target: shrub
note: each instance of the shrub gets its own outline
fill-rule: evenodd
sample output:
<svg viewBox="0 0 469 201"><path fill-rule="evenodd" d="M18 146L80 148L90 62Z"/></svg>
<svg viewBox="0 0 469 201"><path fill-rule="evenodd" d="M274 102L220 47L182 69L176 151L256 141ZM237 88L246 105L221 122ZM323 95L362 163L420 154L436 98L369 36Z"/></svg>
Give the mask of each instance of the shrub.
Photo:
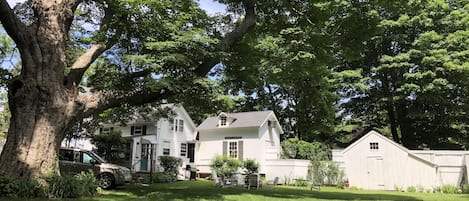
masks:
<svg viewBox="0 0 469 201"><path fill-rule="evenodd" d="M0 177L0 197L7 197L14 192L14 189L12 189L10 184L12 181L12 179L5 177Z"/></svg>
<svg viewBox="0 0 469 201"><path fill-rule="evenodd" d="M396 185L394 185L394 190L398 192L403 192L404 191L403 187Z"/></svg>
<svg viewBox="0 0 469 201"><path fill-rule="evenodd" d="M248 159L244 161L243 160L242 166L245 170L246 174L250 174L257 173L259 168L259 163L258 163L253 159Z"/></svg>
<svg viewBox="0 0 469 201"><path fill-rule="evenodd" d="M462 187L462 193L467 194L469 194L469 184L464 184Z"/></svg>
<svg viewBox="0 0 469 201"><path fill-rule="evenodd" d="M423 186L419 185L418 184L416 188L417 192L423 193L422 192L426 191L425 190L425 188Z"/></svg>
<svg viewBox="0 0 469 201"><path fill-rule="evenodd" d="M303 179L304 178L298 178L300 179L296 179L295 182L295 186L302 186L300 187L308 186L309 182L308 184L308 181Z"/></svg>
<svg viewBox="0 0 469 201"><path fill-rule="evenodd" d="M168 178L169 181L167 182L173 182L177 180L178 169L182 164L182 159L170 156L160 156L160 165L163 167L164 171L164 172Z"/></svg>
<svg viewBox="0 0 469 201"><path fill-rule="evenodd" d="M340 180L338 181L337 182L336 187L341 189L345 189L346 182L344 180Z"/></svg>
<svg viewBox="0 0 469 201"><path fill-rule="evenodd" d="M152 175L152 182L157 183L168 183L173 181L173 178L172 177L168 175L163 172L158 172Z"/></svg>
<svg viewBox="0 0 469 201"><path fill-rule="evenodd" d="M45 197L44 192L41 185L40 185L38 181L32 179L26 178L13 179L5 177L0 177L0 197L7 197L28 198L32 198Z"/></svg>
<svg viewBox="0 0 469 201"><path fill-rule="evenodd" d="M416 192L416 187L412 186L410 186L407 188L407 192Z"/></svg>
<svg viewBox="0 0 469 201"><path fill-rule="evenodd" d="M441 189L441 192L447 194L452 194L459 193L460 190L459 187L452 185L443 185Z"/></svg>
<svg viewBox="0 0 469 201"><path fill-rule="evenodd" d="M56 198L75 198L83 196L91 196L96 194L99 184L91 170L87 173L83 172L75 176L71 175L67 175L59 176L56 174L50 174L45 177L45 180L49 183L45 190L49 197Z"/></svg>
<svg viewBox="0 0 469 201"><path fill-rule="evenodd" d="M223 183L227 177L228 178L234 175L242 165L241 161L238 160L227 156L216 156L212 161L210 165L211 168L221 179Z"/></svg>
<svg viewBox="0 0 469 201"><path fill-rule="evenodd" d="M10 193L10 197L31 198L45 197L44 196L44 192L40 184L37 180L26 178L22 178L15 180L11 183L11 187L14 192L13 196Z"/></svg>

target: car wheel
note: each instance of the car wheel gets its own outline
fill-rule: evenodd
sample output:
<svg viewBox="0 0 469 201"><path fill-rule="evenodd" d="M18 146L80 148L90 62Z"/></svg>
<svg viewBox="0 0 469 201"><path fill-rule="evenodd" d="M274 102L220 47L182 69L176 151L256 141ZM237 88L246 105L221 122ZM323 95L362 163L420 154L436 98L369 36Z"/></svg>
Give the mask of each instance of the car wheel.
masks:
<svg viewBox="0 0 469 201"><path fill-rule="evenodd" d="M109 189L113 187L114 185L114 179L112 175L105 173L100 175L99 174L98 180L101 188L104 189Z"/></svg>

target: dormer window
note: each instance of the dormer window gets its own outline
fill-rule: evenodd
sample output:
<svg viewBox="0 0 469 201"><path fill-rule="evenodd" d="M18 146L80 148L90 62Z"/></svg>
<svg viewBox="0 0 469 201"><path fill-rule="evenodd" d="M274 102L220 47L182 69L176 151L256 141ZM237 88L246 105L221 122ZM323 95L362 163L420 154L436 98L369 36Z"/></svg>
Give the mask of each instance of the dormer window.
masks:
<svg viewBox="0 0 469 201"><path fill-rule="evenodd" d="M220 119L220 126L227 126L227 117L225 116L221 116Z"/></svg>
<svg viewBox="0 0 469 201"><path fill-rule="evenodd" d="M217 120L218 118L218 121L216 125L218 127L226 127L231 126L229 125L236 121L237 120L228 114L223 112L222 113L218 115Z"/></svg>

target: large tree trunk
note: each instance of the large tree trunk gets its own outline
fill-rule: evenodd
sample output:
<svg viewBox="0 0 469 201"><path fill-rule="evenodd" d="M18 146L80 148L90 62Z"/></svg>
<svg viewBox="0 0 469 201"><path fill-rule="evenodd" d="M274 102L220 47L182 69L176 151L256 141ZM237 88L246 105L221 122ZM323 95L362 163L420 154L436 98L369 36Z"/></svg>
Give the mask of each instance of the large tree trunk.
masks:
<svg viewBox="0 0 469 201"><path fill-rule="evenodd" d="M7 23L5 25L10 34L15 41L20 52L22 64L21 74L13 79L8 88L8 97L11 114L10 125L5 146L0 156L0 175L14 177L35 177L51 171L58 173L57 152L64 136L64 131L72 124L71 120L74 115L74 97L64 86L64 71L66 64L66 44L70 20L74 18L70 6L64 1L33 1L32 7L37 22L29 26L21 26L17 20L15 27Z"/></svg>
<svg viewBox="0 0 469 201"><path fill-rule="evenodd" d="M57 93L50 94L50 91L41 91L38 86L32 86L28 83L25 83L14 95L9 96L9 100L11 111L11 121L5 146L0 158L0 175L14 177L35 177L50 172L54 172L58 173L57 151L64 136L63 134L66 126L70 124L69 118L64 115L66 112L66 100L62 100L68 96Z"/></svg>

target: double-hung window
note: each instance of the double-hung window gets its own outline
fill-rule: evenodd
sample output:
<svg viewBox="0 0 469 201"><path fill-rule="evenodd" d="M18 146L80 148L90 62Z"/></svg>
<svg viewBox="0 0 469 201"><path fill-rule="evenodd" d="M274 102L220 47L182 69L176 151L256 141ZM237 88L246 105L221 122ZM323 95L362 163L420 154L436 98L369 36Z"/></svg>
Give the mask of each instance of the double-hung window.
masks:
<svg viewBox="0 0 469 201"><path fill-rule="evenodd" d="M171 130L178 132L178 133L182 133L184 130L184 120L180 119L174 119L174 121L170 123Z"/></svg>
<svg viewBox="0 0 469 201"><path fill-rule="evenodd" d="M187 144L185 143L181 143L180 152L180 156L186 157L187 155Z"/></svg>

